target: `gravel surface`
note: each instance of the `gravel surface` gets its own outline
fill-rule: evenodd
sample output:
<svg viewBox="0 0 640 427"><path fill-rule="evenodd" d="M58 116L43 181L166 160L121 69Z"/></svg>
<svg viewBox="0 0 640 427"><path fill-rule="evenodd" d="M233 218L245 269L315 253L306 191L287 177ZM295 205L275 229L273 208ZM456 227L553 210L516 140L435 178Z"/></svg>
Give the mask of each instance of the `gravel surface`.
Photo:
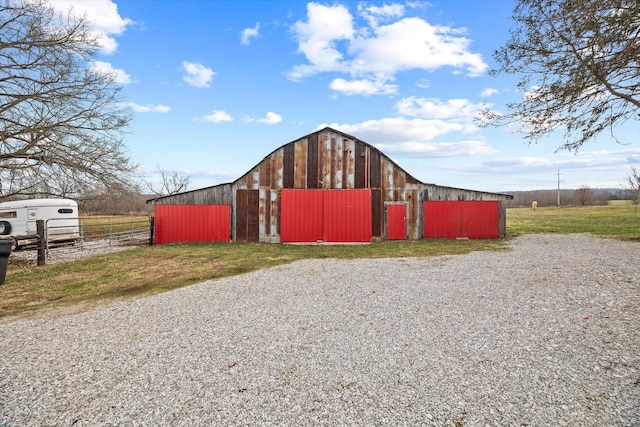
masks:
<svg viewBox="0 0 640 427"><path fill-rule="evenodd" d="M419 259L308 260L225 279L208 282L151 297L112 304L74 315L51 314L32 319L16 319L0 323L0 422L10 426L82 426L337 425L516 426L639 426L640 418L640 245L581 235L528 235L512 240L513 250Z"/></svg>

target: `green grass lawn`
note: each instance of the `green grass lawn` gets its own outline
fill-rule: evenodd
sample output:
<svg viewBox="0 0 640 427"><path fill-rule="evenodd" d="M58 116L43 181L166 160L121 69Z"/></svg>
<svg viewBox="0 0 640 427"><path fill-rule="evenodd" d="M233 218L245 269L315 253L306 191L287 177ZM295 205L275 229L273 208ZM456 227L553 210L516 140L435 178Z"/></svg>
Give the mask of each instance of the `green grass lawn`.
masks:
<svg viewBox="0 0 640 427"><path fill-rule="evenodd" d="M5 284L0 287L0 317L30 314L47 309L56 309L62 307L85 307L116 299L135 297L157 293L217 278L224 277L309 258L328 258L345 259L387 257L420 257L463 254L481 250L506 250L508 239L465 240L425 239L411 242L388 241L363 245L302 245L227 243L175 244L148 246L122 252L61 264L27 268L12 265L11 258ZM640 240L640 215L632 204L617 204L612 206L573 208L517 208L507 210L507 232L509 237L532 233L586 233L625 240Z"/></svg>
<svg viewBox="0 0 640 427"><path fill-rule="evenodd" d="M536 233L589 233L600 236L617 238L624 240L640 240L640 212L636 211L637 206L629 203L604 206L558 208L539 208L535 210L528 208L515 208L507 210L507 233L511 236Z"/></svg>

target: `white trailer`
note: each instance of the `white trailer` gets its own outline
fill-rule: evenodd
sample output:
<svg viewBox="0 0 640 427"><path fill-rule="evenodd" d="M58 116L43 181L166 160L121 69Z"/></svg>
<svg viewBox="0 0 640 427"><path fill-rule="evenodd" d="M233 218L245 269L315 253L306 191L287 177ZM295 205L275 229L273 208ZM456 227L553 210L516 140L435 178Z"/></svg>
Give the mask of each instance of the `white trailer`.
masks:
<svg viewBox="0 0 640 427"><path fill-rule="evenodd" d="M55 243L64 242L75 243L80 237L80 228L77 203L70 199L30 199L28 200L10 201L0 203L0 238L13 238L16 242L16 248L36 243L36 239L27 237L37 235L36 221L44 220L48 243Z"/></svg>

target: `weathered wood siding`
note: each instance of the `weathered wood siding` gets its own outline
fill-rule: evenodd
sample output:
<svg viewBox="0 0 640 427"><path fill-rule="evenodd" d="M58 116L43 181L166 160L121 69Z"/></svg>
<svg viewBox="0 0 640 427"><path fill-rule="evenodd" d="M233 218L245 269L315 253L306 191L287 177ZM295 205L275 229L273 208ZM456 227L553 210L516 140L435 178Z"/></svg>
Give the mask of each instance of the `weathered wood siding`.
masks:
<svg viewBox="0 0 640 427"><path fill-rule="evenodd" d="M234 199L233 192L233 183L229 183L185 192L155 199L151 202L155 205L231 205Z"/></svg>

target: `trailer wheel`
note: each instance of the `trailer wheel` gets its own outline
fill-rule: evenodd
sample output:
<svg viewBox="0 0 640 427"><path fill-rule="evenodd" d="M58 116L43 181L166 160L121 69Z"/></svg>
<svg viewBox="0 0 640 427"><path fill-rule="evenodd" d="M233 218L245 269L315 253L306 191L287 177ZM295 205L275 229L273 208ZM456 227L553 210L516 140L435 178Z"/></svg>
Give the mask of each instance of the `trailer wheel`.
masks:
<svg viewBox="0 0 640 427"><path fill-rule="evenodd" d="M5 221L0 221L0 235L7 235L11 233L11 225L9 222Z"/></svg>

